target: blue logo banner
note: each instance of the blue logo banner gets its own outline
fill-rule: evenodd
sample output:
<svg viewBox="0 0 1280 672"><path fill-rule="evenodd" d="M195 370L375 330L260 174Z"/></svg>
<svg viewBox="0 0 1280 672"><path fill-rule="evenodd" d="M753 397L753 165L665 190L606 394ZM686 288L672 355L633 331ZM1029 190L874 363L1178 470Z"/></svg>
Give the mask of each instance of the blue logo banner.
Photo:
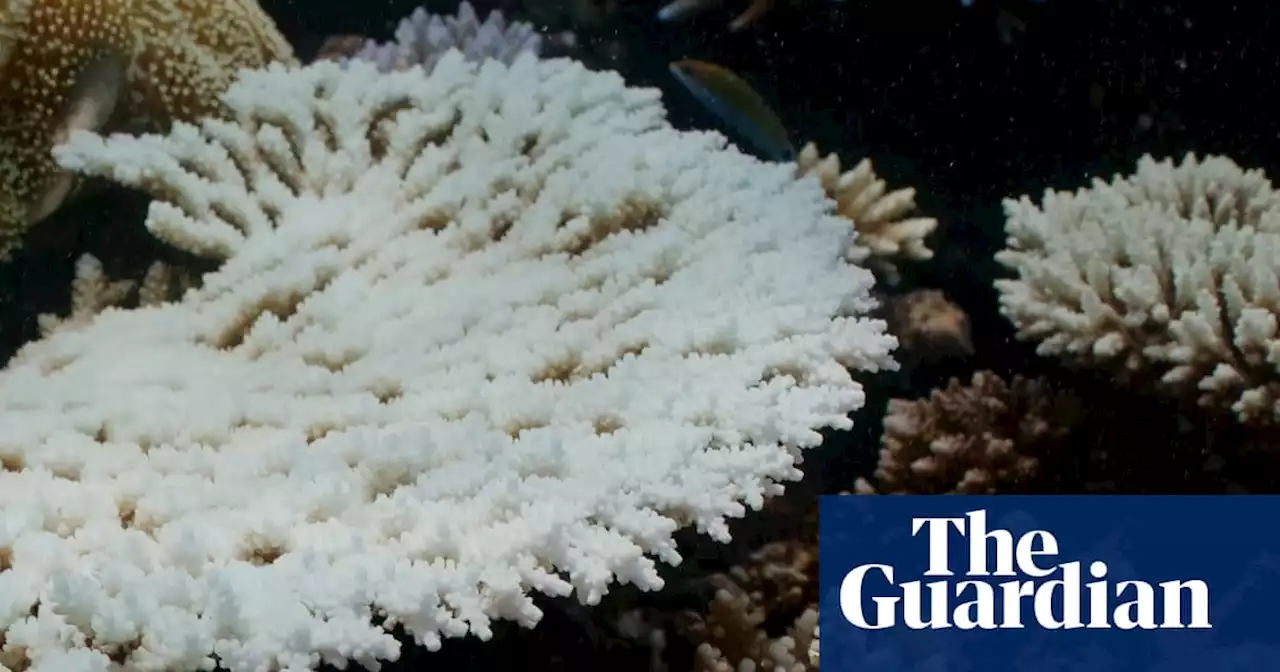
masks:
<svg viewBox="0 0 1280 672"><path fill-rule="evenodd" d="M1280 672L1280 496L822 496L820 506L820 653L823 672Z"/></svg>

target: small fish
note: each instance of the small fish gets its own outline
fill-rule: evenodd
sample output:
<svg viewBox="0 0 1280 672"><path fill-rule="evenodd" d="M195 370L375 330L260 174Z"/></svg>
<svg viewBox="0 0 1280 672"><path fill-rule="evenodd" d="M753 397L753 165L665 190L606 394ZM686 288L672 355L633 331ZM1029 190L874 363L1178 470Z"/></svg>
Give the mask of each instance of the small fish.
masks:
<svg viewBox="0 0 1280 672"><path fill-rule="evenodd" d="M724 0L673 0L660 8L656 17L661 21L667 22L682 21L721 5ZM746 10L739 14L729 25L729 31L737 32L755 23L770 12L775 4L775 0L751 0Z"/></svg>
<svg viewBox="0 0 1280 672"><path fill-rule="evenodd" d="M775 161L792 161L795 157L795 151L790 141L785 127L777 115L757 92L738 76L726 68L709 62L694 60L680 60L670 64L669 70L701 103L728 124L733 130L760 150L767 159Z"/></svg>
<svg viewBox="0 0 1280 672"><path fill-rule="evenodd" d="M675 0L661 7L657 14L657 18L661 21L680 21L718 6L724 0Z"/></svg>

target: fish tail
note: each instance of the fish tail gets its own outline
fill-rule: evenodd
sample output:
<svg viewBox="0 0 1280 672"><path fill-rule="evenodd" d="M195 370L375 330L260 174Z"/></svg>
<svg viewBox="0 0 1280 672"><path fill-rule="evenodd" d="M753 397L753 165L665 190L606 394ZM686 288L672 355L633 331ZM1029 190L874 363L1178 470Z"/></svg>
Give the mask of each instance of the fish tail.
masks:
<svg viewBox="0 0 1280 672"><path fill-rule="evenodd" d="M657 13L657 18L662 21L676 21L683 20L709 9L719 4L720 0L673 0L659 9Z"/></svg>
<svg viewBox="0 0 1280 672"><path fill-rule="evenodd" d="M729 31L736 32L753 24L766 14L770 12L774 4L774 0L752 0L748 7L729 24Z"/></svg>

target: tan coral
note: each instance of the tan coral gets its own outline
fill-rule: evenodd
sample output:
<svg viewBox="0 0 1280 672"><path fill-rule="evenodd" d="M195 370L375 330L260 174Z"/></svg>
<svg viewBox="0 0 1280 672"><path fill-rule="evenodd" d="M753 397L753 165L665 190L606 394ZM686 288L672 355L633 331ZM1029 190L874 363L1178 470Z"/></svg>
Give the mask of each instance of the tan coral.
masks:
<svg viewBox="0 0 1280 672"><path fill-rule="evenodd" d="M701 615L688 614L682 632L695 646L695 670L702 672L737 672L771 670L782 672L800 672L817 669L818 529L816 498L807 498L804 510L797 515L787 539L766 543L725 574L714 574L708 581L717 591L707 611ZM785 632L767 632L765 622L791 624Z"/></svg>
<svg viewBox="0 0 1280 672"><path fill-rule="evenodd" d="M694 672L809 672L818 668L809 661L817 659L811 653L818 624L818 612L815 604L807 607L781 637L770 637L762 627L766 618L766 611L753 602L748 593L725 575L717 575L711 579L717 590L707 615L696 619L687 626L687 636L696 643Z"/></svg>
<svg viewBox="0 0 1280 672"><path fill-rule="evenodd" d="M0 257L6 256L17 245L23 231L57 209L71 188L71 179L52 161L49 150L71 130L141 122L162 129L174 120L190 120L217 111L219 97L241 67L259 67L274 61L293 62L292 49L254 0L0 0L0 149Z"/></svg>
<svg viewBox="0 0 1280 672"><path fill-rule="evenodd" d="M752 602L768 612L799 612L808 604L817 600L817 545L809 540L789 540L768 543L750 555L749 562L732 568L729 573L733 580L747 592Z"/></svg>
<svg viewBox="0 0 1280 672"><path fill-rule="evenodd" d="M89 254L84 254L77 261L72 285L71 306L68 315L44 314L38 315L38 324L44 338L61 329L72 329L86 325L98 314L109 308L150 306L174 299L197 282L197 276L189 270L172 266L163 262L153 262L141 280L109 278L100 260Z"/></svg>
<svg viewBox="0 0 1280 672"><path fill-rule="evenodd" d="M916 209L914 188L903 188L889 192L885 181L876 174L870 160L864 158L851 170L842 172L840 158L833 153L822 157L814 143L808 143L797 156L797 174L816 177L836 204L838 214L853 221L858 234L855 248L850 251L851 260L862 261L868 254L887 260L897 258L915 261L924 261L933 258L933 252L925 243L925 238L937 228L938 222L935 218L909 216Z"/></svg>
<svg viewBox="0 0 1280 672"><path fill-rule="evenodd" d="M873 483L861 478L855 488L861 494L986 494L1024 492L1031 480L1041 475L1045 457L1060 457L1064 443L1082 416L1082 405L1072 394L1054 390L1044 380L1015 377L1010 385L990 371L978 371L967 385L953 378L946 388L936 390L925 400L891 400L884 421L881 452Z"/></svg>
<svg viewBox="0 0 1280 672"><path fill-rule="evenodd" d="M886 299L887 319L890 330L898 339L900 344L897 354L900 364L912 364L927 363L972 355L974 351L969 317L960 307L948 300L941 290L919 290L891 296Z"/></svg>
<svg viewBox="0 0 1280 672"><path fill-rule="evenodd" d="M809 645L808 653L809 663L812 667L816 669L820 667L820 645L819 647L820 637L819 626L815 624L812 631L812 636Z"/></svg>

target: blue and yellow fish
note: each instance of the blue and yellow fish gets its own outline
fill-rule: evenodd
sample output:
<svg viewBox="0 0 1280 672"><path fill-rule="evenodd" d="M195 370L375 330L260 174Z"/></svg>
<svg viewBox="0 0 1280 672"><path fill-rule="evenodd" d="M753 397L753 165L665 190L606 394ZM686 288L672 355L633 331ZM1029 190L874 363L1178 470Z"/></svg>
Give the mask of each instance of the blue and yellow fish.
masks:
<svg viewBox="0 0 1280 672"><path fill-rule="evenodd" d="M722 119L737 133L757 148L767 159L775 161L790 161L795 159L795 152L785 127L779 117L753 88L727 68L704 61L686 59L670 63L670 71L703 105Z"/></svg>

